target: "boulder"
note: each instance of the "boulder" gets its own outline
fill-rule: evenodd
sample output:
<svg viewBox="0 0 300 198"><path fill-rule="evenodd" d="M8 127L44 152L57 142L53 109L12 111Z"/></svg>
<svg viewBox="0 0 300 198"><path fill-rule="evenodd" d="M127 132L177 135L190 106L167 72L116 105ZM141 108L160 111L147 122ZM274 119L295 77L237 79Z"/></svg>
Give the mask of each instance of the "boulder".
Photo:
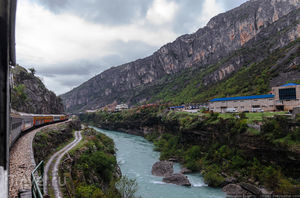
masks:
<svg viewBox="0 0 300 198"><path fill-rule="evenodd" d="M183 186L191 186L191 184L188 179L187 176L184 175L180 173L176 173L174 174L163 178L163 182L170 183Z"/></svg>
<svg viewBox="0 0 300 198"><path fill-rule="evenodd" d="M226 194L231 196L236 195L242 195L249 194L249 192L248 192L241 187L240 185L236 184L229 184L225 186L222 189Z"/></svg>
<svg viewBox="0 0 300 198"><path fill-rule="evenodd" d="M260 195L262 194L261 190L257 187L251 184L243 182L241 182L240 185L242 188L246 190L255 195Z"/></svg>
<svg viewBox="0 0 300 198"><path fill-rule="evenodd" d="M168 176L172 174L173 174L173 162L167 161L158 161L160 162L156 162L152 167L152 171L151 171L153 175L157 176L161 176L163 177Z"/></svg>
<svg viewBox="0 0 300 198"><path fill-rule="evenodd" d="M237 179L233 177L227 177L225 180L225 182L229 183L227 184L232 183L237 183Z"/></svg>
<svg viewBox="0 0 300 198"><path fill-rule="evenodd" d="M180 173L185 174L192 173L192 170L189 169L185 167L183 167L180 172Z"/></svg>

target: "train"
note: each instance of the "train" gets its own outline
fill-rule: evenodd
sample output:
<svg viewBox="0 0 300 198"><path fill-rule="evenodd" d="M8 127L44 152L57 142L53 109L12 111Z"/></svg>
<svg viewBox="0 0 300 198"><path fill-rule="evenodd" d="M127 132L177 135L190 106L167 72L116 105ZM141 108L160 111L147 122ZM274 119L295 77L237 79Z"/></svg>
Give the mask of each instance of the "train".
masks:
<svg viewBox="0 0 300 198"><path fill-rule="evenodd" d="M20 136L23 133L31 129L48 124L68 120L69 116L64 114L32 114L17 112L13 111L10 116L11 126L9 142L9 147L11 147L14 143Z"/></svg>

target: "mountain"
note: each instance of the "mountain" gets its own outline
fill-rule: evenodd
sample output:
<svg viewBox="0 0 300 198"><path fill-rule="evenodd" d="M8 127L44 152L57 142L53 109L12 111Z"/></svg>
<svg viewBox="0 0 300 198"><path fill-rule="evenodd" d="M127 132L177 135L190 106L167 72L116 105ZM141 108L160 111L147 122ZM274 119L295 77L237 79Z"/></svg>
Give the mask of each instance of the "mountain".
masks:
<svg viewBox="0 0 300 198"><path fill-rule="evenodd" d="M255 71L260 76L267 66L263 62L279 53L281 58L287 54L294 55L297 49L289 48L284 52L278 52L290 44L297 48L292 42L296 42L300 35L299 9L300 5L300 0L251 0L238 7L225 13L220 14L210 20L207 25L193 34L183 35L174 41L163 46L151 56L116 67L112 67L65 94L61 96L67 111L77 112L82 110L98 108L113 103L120 103L137 104L147 102L172 102L176 103L187 102L197 102L206 101L210 98L218 95L249 94L256 88L256 84L237 92L230 87L232 93L224 92L216 92L216 88L210 91L212 87L220 86L226 89L226 85L221 85L231 80L238 72L245 72L247 77L241 81L250 81L248 70ZM267 91L273 83L287 80L287 74L280 64L271 61L274 66L271 70L276 70L277 74L274 78L267 78L269 70L259 81L265 83L257 92ZM297 52L295 57L297 72L291 72L295 81L300 77L297 67ZM236 87L240 85L232 85Z"/></svg>
<svg viewBox="0 0 300 198"><path fill-rule="evenodd" d="M43 114L56 114L64 112L64 107L61 98L57 97L53 92L48 90L40 79L34 75L34 70L33 72L29 72L24 68L20 66L16 66L11 69L11 81L12 85L11 94L11 107L15 110L21 112Z"/></svg>

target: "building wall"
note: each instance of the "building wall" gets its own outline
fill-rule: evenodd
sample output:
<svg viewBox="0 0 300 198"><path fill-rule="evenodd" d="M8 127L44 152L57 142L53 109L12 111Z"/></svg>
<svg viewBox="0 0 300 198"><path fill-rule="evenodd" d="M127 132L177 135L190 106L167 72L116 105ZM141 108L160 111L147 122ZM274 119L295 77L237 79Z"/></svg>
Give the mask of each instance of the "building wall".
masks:
<svg viewBox="0 0 300 198"><path fill-rule="evenodd" d="M274 98L255 99L241 100L222 101L212 102L209 103L209 109L215 112L225 112L227 108L235 108L240 112L247 111L251 112L253 108L258 107L264 110L265 111L271 111L282 110L286 111L293 110L294 107L299 107L300 105L300 85L295 85L291 86L279 87L274 87L272 88L272 92L274 96ZM294 100L280 100L279 95L279 90L282 89L286 89L289 88L296 88L296 99Z"/></svg>
<svg viewBox="0 0 300 198"><path fill-rule="evenodd" d="M274 103L274 99L270 98L265 98L267 99L257 99L249 100L251 99L245 100L240 100L228 101L224 101L210 102L209 105L209 109L215 112L225 112L227 108L235 108L240 112L247 111L251 112L252 110L252 108L261 108L265 111L273 111L275 110Z"/></svg>
<svg viewBox="0 0 300 198"><path fill-rule="evenodd" d="M278 87L274 87L273 86L272 91L275 96L274 98L275 102L274 102L276 109L279 109L281 106L285 112L286 111L293 110L294 107L296 107L300 106L300 85L295 85L293 86ZM285 89L287 88L296 88L296 100L280 100L279 95L279 90L281 89Z"/></svg>

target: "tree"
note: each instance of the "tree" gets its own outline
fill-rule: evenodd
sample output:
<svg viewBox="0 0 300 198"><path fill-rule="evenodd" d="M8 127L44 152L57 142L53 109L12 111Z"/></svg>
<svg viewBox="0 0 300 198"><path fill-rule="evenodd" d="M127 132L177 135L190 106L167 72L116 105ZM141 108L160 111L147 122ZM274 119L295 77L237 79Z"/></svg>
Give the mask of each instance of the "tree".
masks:
<svg viewBox="0 0 300 198"><path fill-rule="evenodd" d="M121 176L123 177L116 183L116 187L121 195L122 198L139 198L135 196L135 192L136 193L138 189L138 185L135 179L129 179L129 178L125 176Z"/></svg>
<svg viewBox="0 0 300 198"><path fill-rule="evenodd" d="M11 104L13 109L18 110L22 110L22 107L27 105L26 104L26 103L29 99L25 91L26 89L25 85L24 84L20 84L16 86L11 90Z"/></svg>
<svg viewBox="0 0 300 198"><path fill-rule="evenodd" d="M28 71L30 71L32 75L35 75L36 71L33 67L28 69L30 70Z"/></svg>

